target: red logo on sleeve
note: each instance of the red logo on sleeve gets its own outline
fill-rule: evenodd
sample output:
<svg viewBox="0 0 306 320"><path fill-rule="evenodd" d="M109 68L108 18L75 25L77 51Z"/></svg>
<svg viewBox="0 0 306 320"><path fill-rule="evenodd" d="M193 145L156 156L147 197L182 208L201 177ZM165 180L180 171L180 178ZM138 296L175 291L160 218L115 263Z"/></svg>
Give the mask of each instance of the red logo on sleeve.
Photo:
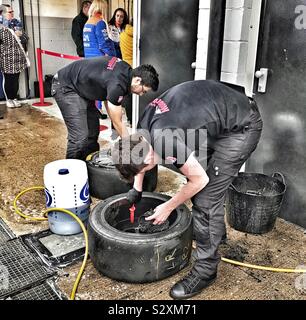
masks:
<svg viewBox="0 0 306 320"><path fill-rule="evenodd" d="M113 70L118 60L116 57L112 57L109 61L107 66L107 70Z"/></svg>
<svg viewBox="0 0 306 320"><path fill-rule="evenodd" d="M151 106L156 108L155 114L165 113L166 112L170 111L170 110L166 103L161 99L157 99L159 98L156 99L150 103L150 107Z"/></svg>

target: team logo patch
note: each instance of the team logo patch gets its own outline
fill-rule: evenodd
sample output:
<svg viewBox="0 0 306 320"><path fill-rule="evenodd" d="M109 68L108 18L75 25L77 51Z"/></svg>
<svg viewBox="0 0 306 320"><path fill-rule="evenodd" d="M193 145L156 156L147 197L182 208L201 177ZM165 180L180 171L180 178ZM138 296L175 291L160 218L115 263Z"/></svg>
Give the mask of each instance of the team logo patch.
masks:
<svg viewBox="0 0 306 320"><path fill-rule="evenodd" d="M168 156L168 158L167 156L165 160L173 164L174 163L177 161L177 158L170 156Z"/></svg>
<svg viewBox="0 0 306 320"><path fill-rule="evenodd" d="M107 70L114 70L115 66L117 62L118 61L116 57L112 57L109 61L107 66Z"/></svg>
<svg viewBox="0 0 306 320"><path fill-rule="evenodd" d="M161 99L157 99L159 98L156 99L150 103L150 107L151 106L156 108L155 114L165 113L166 112L170 111L170 110L167 104Z"/></svg>
<svg viewBox="0 0 306 320"><path fill-rule="evenodd" d="M123 99L123 96L119 96L118 101L119 104Z"/></svg>

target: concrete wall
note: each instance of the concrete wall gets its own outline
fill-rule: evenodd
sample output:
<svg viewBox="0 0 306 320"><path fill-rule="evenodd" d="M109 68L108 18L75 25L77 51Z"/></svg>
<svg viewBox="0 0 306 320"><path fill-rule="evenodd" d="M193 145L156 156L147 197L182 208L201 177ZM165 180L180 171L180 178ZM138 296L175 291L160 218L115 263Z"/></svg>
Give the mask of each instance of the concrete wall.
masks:
<svg viewBox="0 0 306 320"><path fill-rule="evenodd" d="M78 1L76 0L41 0L39 1L40 11L40 16L43 17L72 18L73 17L78 13L78 9L77 5ZM25 15L30 15L30 9L31 11L30 4L30 0L24 0L24 7ZM33 8L37 8L37 0L32 0Z"/></svg>
<svg viewBox="0 0 306 320"><path fill-rule="evenodd" d="M72 18L54 18L42 17L40 22L41 28L41 48L46 50L73 55L76 55L75 45L71 37L71 28ZM57 70L72 62L72 60L70 60L54 57L47 55L42 55L43 67L43 74L55 74ZM32 32L32 28L31 17L26 16L27 31L28 31L30 38L28 50L31 63L30 72L30 85L31 91L34 95L33 86L34 86L33 82L37 80L36 75L33 37ZM34 30L35 48L39 47L38 26L37 18L34 17Z"/></svg>
<svg viewBox="0 0 306 320"><path fill-rule="evenodd" d="M72 20L79 12L77 0L55 0L51 1L47 0L40 0L40 20L41 48L46 50L73 55L76 55L75 45L71 37L71 28ZM32 0L32 6L34 26L34 38L32 32L31 9L29 0L25 0L24 3L26 29L30 38L28 48L29 57L31 62L31 66L29 70L31 95L33 98L34 94L34 83L37 79L35 65L34 46L38 49L39 45L38 13L37 0ZM43 74L54 74L62 67L72 62L73 61L46 55L43 55Z"/></svg>

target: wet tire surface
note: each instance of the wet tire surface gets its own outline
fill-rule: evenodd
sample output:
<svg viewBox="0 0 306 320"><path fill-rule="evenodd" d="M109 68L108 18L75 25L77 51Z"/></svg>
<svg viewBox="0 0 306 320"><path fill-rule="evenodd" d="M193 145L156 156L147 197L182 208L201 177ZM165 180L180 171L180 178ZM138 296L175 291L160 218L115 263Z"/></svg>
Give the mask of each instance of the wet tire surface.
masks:
<svg viewBox="0 0 306 320"><path fill-rule="evenodd" d="M129 215L128 204L124 194L118 195L101 202L95 207L90 216L88 225L89 247L89 253L92 261L96 269L104 275L116 280L139 283L151 282L163 279L176 273L185 267L188 263L190 257L192 245L192 222L191 215L187 207L184 205L179 206L169 217L169 229L164 231L152 234L147 234L137 233L137 221L142 214L153 207L153 208L169 199L169 197L161 194L144 192L142 201L136 206L134 225L129 222Z"/></svg>

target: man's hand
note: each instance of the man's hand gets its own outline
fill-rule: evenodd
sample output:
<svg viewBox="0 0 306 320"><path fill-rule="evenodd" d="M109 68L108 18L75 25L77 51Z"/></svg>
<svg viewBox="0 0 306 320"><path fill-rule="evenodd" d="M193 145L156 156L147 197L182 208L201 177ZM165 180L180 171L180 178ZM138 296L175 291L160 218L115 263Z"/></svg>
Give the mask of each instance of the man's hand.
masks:
<svg viewBox="0 0 306 320"><path fill-rule="evenodd" d="M148 221L154 219L153 225L160 224L161 224L165 222L174 209L171 207L170 207L168 202L166 202L156 207L154 211L154 214L144 219Z"/></svg>
<svg viewBox="0 0 306 320"><path fill-rule="evenodd" d="M130 205L140 202L140 201L142 197L142 192L140 191L138 191L134 188L128 191L130 192L127 193L127 197L126 197L128 201L130 204Z"/></svg>
<svg viewBox="0 0 306 320"><path fill-rule="evenodd" d="M123 107L114 105L108 101L105 101L105 105L107 112L108 113L113 124L117 132L120 136L121 137L130 135L129 134L128 130L125 124L123 123L122 118L122 108Z"/></svg>

